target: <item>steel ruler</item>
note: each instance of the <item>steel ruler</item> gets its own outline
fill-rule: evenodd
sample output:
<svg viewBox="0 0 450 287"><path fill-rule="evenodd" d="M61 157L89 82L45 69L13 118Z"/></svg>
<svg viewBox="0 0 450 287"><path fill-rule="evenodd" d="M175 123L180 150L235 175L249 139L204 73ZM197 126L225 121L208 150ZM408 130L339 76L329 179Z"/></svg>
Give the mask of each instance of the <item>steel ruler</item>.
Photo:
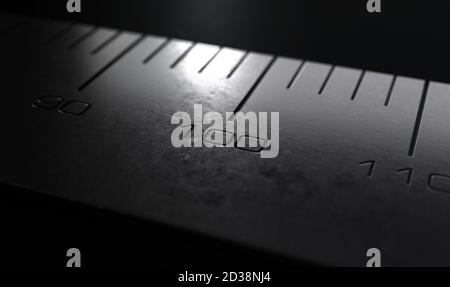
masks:
<svg viewBox="0 0 450 287"><path fill-rule="evenodd" d="M2 14L0 32L2 40L0 62L7 73L2 78L2 94L18 99L26 110L26 133L29 139L25 149L18 141L2 151L2 181L70 200L222 238L297 258L332 265L365 265L367 249L374 247L381 249L384 265L450 265L450 85L431 81L253 52L159 36L147 35L81 24L27 18ZM174 148L169 139L174 128L169 119L177 111L192 112L194 104L203 104L204 111L231 112L235 111L280 112L279 155L272 159L260 159L258 149L232 148Z"/></svg>

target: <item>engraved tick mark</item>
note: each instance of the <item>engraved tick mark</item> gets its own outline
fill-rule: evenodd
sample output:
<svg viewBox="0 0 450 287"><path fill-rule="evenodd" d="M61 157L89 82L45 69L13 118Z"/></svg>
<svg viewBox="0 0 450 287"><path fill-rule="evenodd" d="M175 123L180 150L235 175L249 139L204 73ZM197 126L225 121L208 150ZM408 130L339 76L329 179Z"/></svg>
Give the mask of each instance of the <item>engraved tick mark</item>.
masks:
<svg viewBox="0 0 450 287"><path fill-rule="evenodd" d="M263 71L242 100L237 107L234 112L236 113L240 111L250 97L254 92L258 86L259 84L265 76L272 66L276 59L276 57L272 57L271 61L269 62Z"/></svg>
<svg viewBox="0 0 450 287"><path fill-rule="evenodd" d="M174 61L170 67L172 69L176 67L190 52L194 47L195 47L196 43L192 43L194 44L191 44L189 48L188 48Z"/></svg>
<svg viewBox="0 0 450 287"><path fill-rule="evenodd" d="M297 80L301 75L304 69L304 68L306 61L302 61L299 65L299 66L295 72L293 76L289 82L286 88L289 89L292 87L292 86Z"/></svg>
<svg viewBox="0 0 450 287"><path fill-rule="evenodd" d="M157 48L147 57L143 60L143 64L146 64L152 59L161 51L170 43L171 39L167 39Z"/></svg>
<svg viewBox="0 0 450 287"><path fill-rule="evenodd" d="M227 76L227 79L231 78L238 69L243 63L245 61L249 54L249 52L247 51L236 64Z"/></svg>
<svg viewBox="0 0 450 287"><path fill-rule="evenodd" d="M67 48L67 50L71 50L78 46L80 44L94 34L98 31L98 29L97 27L93 27L86 33L70 44Z"/></svg>
<svg viewBox="0 0 450 287"><path fill-rule="evenodd" d="M80 92L101 75L113 65L129 52L141 42L142 42L145 37L146 36L141 36L127 47L127 48L120 53L102 68L85 82L78 88L78 92Z"/></svg>
<svg viewBox="0 0 450 287"><path fill-rule="evenodd" d="M363 79L366 72L364 69L361 73L357 83L357 85L356 85L351 97L351 100L354 100L358 92Z"/></svg>
<svg viewBox="0 0 450 287"><path fill-rule="evenodd" d="M120 31L118 31L115 33L98 46L98 47L91 51L91 54L94 55L98 53L106 47L117 39L123 33Z"/></svg>
<svg viewBox="0 0 450 287"><path fill-rule="evenodd" d="M321 95L329 80L335 68L335 66L332 66L329 71L322 85L319 90L318 94Z"/></svg>
<svg viewBox="0 0 450 287"><path fill-rule="evenodd" d="M392 97L392 93L397 79L397 77L398 76L394 75L390 85L387 97L386 96L385 106L388 106L391 98Z"/></svg>
<svg viewBox="0 0 450 287"><path fill-rule="evenodd" d="M417 142L421 123L423 115L425 103L429 85L429 81L426 81L424 86L420 103L417 114L413 132L412 136L409 150L408 155L411 157L415 156L414 155Z"/></svg>
<svg viewBox="0 0 450 287"><path fill-rule="evenodd" d="M214 60L219 54L222 50L222 48L221 46L218 50L204 66L198 71L198 73L202 73L213 60L214 62Z"/></svg>

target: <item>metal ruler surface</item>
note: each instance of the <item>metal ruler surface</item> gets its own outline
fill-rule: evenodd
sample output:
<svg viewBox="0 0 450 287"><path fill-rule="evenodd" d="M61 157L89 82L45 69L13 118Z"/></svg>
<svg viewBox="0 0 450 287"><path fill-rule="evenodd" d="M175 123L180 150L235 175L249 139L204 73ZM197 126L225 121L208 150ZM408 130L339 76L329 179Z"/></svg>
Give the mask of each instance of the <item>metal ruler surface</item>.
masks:
<svg viewBox="0 0 450 287"><path fill-rule="evenodd" d="M27 107L27 132L31 140L26 149L14 148L2 151L3 163L1 181L71 200L231 240L297 258L333 265L365 265L367 248L376 247L383 252L383 265L450 265L450 85L436 82L233 49L188 41L133 33L86 25L20 17L2 14L0 23L1 51L0 64L9 71L1 81L5 94L18 98ZM204 111L231 112L235 111L280 112L280 148L278 158L261 160L258 150L235 148L174 148L169 140L174 127L170 122L171 115L178 111L192 112L194 104L203 104ZM25 161L19 166L13 162L19 157Z"/></svg>

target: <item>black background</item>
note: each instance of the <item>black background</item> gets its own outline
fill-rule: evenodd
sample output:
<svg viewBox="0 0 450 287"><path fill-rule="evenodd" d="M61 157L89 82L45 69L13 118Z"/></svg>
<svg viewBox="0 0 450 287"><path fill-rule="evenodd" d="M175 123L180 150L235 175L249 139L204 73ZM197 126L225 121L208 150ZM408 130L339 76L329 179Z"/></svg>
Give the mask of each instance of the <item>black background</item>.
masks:
<svg viewBox="0 0 450 287"><path fill-rule="evenodd" d="M233 47L342 65L446 82L450 82L449 2L382 0L382 14L370 14L365 10L366 0L343 0L273 1L251 0L184 0L144 1L82 0L82 14L67 14L65 0L57 1L13 1L1 4L3 10L61 19L79 21L111 27ZM68 248L77 247L82 250L83 265L94 267L132 267L211 268L248 266L257 271L257 267L293 267L306 264L241 246L147 222L83 206L5 185L1 185L2 246L2 263L12 267L65 267L65 253Z"/></svg>

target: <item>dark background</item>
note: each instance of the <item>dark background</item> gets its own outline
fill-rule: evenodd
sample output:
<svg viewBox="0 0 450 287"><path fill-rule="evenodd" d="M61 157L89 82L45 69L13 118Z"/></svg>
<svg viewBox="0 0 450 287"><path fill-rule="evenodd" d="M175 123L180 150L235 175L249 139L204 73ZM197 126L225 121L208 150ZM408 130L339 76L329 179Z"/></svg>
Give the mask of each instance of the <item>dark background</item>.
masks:
<svg viewBox="0 0 450 287"><path fill-rule="evenodd" d="M449 2L382 0L382 14L370 14L365 10L366 0L343 0L273 1L251 0L172 0L156 1L134 0L123 1L103 0L82 0L82 14L70 14L66 12L66 0L54 1L12 1L2 4L2 10L81 22L214 44L354 67L441 81L450 82ZM2 242L1 247L2 263L9 266L48 267L65 267L65 251L71 247L81 248L83 265L94 267L154 267L189 268L251 267L251 271L258 271L257 267L294 267L311 263L297 261L181 230L176 230L157 224L138 220L49 197L6 185L0 185L0 215L2 219Z"/></svg>

